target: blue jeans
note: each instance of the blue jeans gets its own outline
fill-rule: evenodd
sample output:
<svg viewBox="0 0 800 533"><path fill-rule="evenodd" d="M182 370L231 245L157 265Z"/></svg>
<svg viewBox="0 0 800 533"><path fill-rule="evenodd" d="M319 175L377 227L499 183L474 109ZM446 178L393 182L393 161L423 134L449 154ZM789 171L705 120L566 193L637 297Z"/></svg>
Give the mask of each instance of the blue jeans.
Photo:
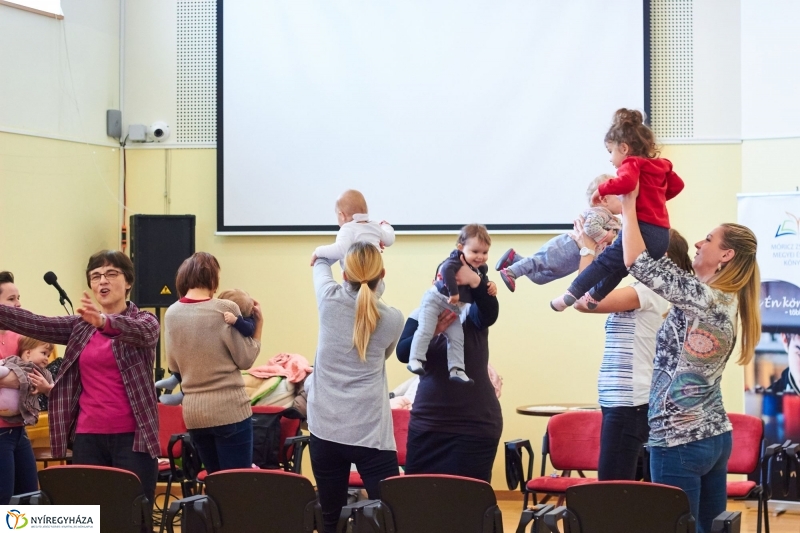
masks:
<svg viewBox="0 0 800 533"><path fill-rule="evenodd" d="M648 417L648 404L636 406L602 407L602 420L600 454L598 472L598 479L602 481L615 480L636 480L639 458L648 439L649 432Z"/></svg>
<svg viewBox="0 0 800 533"><path fill-rule="evenodd" d="M205 468L209 474L222 470L245 468L251 468L253 457L253 431L251 417L240 422L214 427L189 430L189 434L199 454Z"/></svg>
<svg viewBox="0 0 800 533"><path fill-rule="evenodd" d="M568 290L574 297L580 298L591 289L590 295L597 301L604 299L628 274L628 270L624 262L622 234L617 239L591 262L573 281ZM669 229L639 221L639 226L646 248L652 258L659 259L666 253L669 242Z"/></svg>
<svg viewBox="0 0 800 533"><path fill-rule="evenodd" d="M30 441L24 427L16 427L8 428L2 427L0 431L0 505L7 505L12 495L36 491L38 487L37 468Z"/></svg>
<svg viewBox="0 0 800 533"><path fill-rule="evenodd" d="M727 498L726 493L727 464L731 452L732 442L731 431L720 435L673 447L650 447L650 454L651 473L653 482L674 486L683 490L688 497L692 514L697 519L697 533L707 533L711 531L713 519L725 510Z"/></svg>

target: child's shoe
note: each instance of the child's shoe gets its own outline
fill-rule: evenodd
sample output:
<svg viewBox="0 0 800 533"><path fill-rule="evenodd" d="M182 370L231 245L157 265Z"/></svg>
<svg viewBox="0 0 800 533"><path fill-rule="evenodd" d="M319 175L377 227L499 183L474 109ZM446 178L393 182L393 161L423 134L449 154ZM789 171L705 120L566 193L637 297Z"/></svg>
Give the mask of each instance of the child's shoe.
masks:
<svg viewBox="0 0 800 533"><path fill-rule="evenodd" d="M515 292L515 277L513 273L506 268L500 269L500 276L503 281L507 287L511 292Z"/></svg>
<svg viewBox="0 0 800 533"><path fill-rule="evenodd" d="M514 249L510 247L500 258L496 264L496 270L500 271L515 263L516 261L516 253Z"/></svg>
<svg viewBox="0 0 800 533"><path fill-rule="evenodd" d="M413 359L408 362L407 369L411 372L421 376L425 374L424 365L424 361Z"/></svg>
<svg viewBox="0 0 800 533"><path fill-rule="evenodd" d="M566 291L564 294L551 301L550 305L552 309L558 312L562 312L563 311L574 304L577 300L574 295Z"/></svg>
<svg viewBox="0 0 800 533"><path fill-rule="evenodd" d="M155 387L159 389L172 390L178 387L180 383L177 377L173 374L169 376L170 377L155 382Z"/></svg>
<svg viewBox="0 0 800 533"><path fill-rule="evenodd" d="M463 369L455 367L450 370L450 375L449 380L452 381L465 384L474 384L473 380L467 376Z"/></svg>
<svg viewBox="0 0 800 533"><path fill-rule="evenodd" d="M182 392L171 394L160 394L159 401L164 404L174 406L181 405L184 394Z"/></svg>

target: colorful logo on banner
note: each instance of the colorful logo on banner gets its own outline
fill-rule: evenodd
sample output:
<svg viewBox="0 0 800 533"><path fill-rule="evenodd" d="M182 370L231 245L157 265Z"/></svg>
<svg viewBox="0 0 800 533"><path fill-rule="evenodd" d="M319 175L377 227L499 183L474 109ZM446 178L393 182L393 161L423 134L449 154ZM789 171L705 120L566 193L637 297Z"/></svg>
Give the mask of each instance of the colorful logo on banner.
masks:
<svg viewBox="0 0 800 533"><path fill-rule="evenodd" d="M774 237L780 237L793 235L795 236L800 235L800 217L797 216L789 212L785 212L790 218L784 220L779 226Z"/></svg>
<svg viewBox="0 0 800 533"><path fill-rule="evenodd" d="M13 509L8 511L7 510L6 521L9 530L19 530L25 528L28 524L28 520L24 513Z"/></svg>

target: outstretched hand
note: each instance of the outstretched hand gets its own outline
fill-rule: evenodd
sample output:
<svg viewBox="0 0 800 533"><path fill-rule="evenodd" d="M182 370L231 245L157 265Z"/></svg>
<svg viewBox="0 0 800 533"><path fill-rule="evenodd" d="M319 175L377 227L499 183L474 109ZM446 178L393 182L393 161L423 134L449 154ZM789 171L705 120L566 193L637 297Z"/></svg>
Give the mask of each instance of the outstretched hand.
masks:
<svg viewBox="0 0 800 533"><path fill-rule="evenodd" d="M81 300L81 306L77 311L84 321L98 328L102 327L104 323L104 319L100 310L91 299L87 292L84 291Z"/></svg>

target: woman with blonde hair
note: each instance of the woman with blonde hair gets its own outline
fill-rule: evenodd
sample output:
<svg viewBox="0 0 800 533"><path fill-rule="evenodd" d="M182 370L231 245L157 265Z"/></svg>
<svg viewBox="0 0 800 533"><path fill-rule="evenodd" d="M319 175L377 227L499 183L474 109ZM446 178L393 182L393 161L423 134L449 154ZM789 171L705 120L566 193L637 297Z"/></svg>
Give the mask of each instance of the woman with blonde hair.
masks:
<svg viewBox="0 0 800 533"><path fill-rule="evenodd" d="M723 370L734 349L737 331L741 331L741 351L737 363L744 366L751 361L761 333L759 306L760 275L756 259L757 241L751 230L738 224L723 224L713 229L704 239L695 244L696 254L692 264L696 275L685 272L667 258L652 258L646 250L637 224L635 203L637 191L623 197L623 247L625 264L630 268L630 274L673 305L657 335L654 370L649 405L651 472L653 481L678 487L686 492L700 533L709 533L714 518L726 508L726 472L732 444L732 427L724 409L720 387Z"/></svg>
<svg viewBox="0 0 800 533"><path fill-rule="evenodd" d="M393 353L403 325L403 317L400 311L379 301L383 288L384 269L380 251L369 243L357 242L350 247L344 260L343 284L337 284L332 275L330 261L320 257L315 262L313 272L319 312L319 337L314 370L308 381L308 425L311 435L310 454L324 520L324 533L334 533L341 507L346 504L348 483L351 463L356 465L370 498L380 498L378 481L399 474L384 361Z"/></svg>

